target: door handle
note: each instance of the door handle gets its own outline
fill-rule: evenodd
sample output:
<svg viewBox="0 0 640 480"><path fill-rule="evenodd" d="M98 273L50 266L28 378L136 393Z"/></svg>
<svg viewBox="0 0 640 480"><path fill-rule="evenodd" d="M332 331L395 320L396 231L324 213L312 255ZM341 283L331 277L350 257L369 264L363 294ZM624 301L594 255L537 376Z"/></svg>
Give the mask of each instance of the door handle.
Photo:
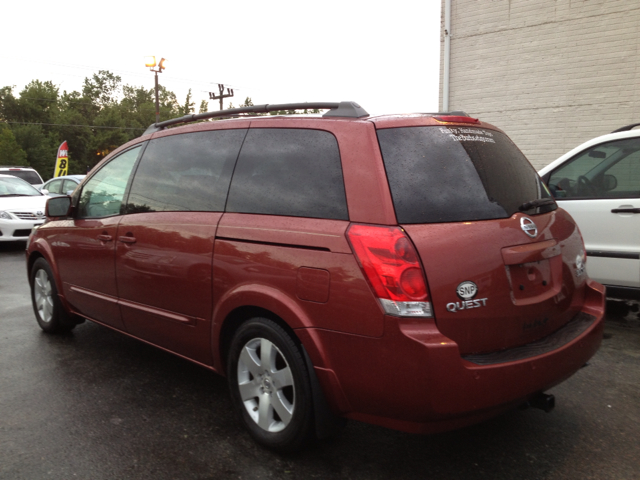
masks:
<svg viewBox="0 0 640 480"><path fill-rule="evenodd" d="M640 213L640 208L617 208L611 210L611 213L631 213L635 214Z"/></svg>
<svg viewBox="0 0 640 480"><path fill-rule="evenodd" d="M112 240L112 236L107 234L99 234L97 238L101 241L106 242L110 241Z"/></svg>
<svg viewBox="0 0 640 480"><path fill-rule="evenodd" d="M130 244L136 243L136 238L132 236L122 236L118 237L118 239L120 242Z"/></svg>

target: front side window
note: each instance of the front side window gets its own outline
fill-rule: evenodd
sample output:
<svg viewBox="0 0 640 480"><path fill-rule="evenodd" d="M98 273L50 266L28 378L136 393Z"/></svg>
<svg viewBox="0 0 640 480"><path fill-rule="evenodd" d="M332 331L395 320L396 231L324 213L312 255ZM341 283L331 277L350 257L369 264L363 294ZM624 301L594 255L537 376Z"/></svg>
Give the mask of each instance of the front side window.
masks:
<svg viewBox="0 0 640 480"><path fill-rule="evenodd" d="M226 199L233 167L247 129L232 129L189 133L169 136L151 140L145 151L135 174L128 200L126 213L134 213L165 211L223 211Z"/></svg>
<svg viewBox="0 0 640 480"><path fill-rule="evenodd" d="M226 211L231 212L348 220L348 215L340 155L337 141L331 133L325 131L304 129L266 129L250 129L241 150L231 184Z"/></svg>
<svg viewBox="0 0 640 480"><path fill-rule="evenodd" d="M78 205L78 218L98 218L116 215L120 214L125 192L132 170L140 151L141 146L137 146L125 152L114 158L102 167L84 186Z"/></svg>
<svg viewBox="0 0 640 480"><path fill-rule="evenodd" d="M559 199L633 198L640 197L640 138L632 138L605 143L588 148L560 166L551 173L548 183L552 194Z"/></svg>

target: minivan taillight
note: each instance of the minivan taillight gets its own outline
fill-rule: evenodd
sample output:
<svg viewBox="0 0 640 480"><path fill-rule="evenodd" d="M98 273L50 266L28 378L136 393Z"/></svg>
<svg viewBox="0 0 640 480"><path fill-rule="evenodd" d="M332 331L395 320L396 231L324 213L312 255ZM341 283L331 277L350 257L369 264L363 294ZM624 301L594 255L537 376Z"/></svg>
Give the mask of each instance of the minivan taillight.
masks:
<svg viewBox="0 0 640 480"><path fill-rule="evenodd" d="M426 281L414 246L400 227L391 227L354 224L347 230L347 238L368 281L386 313L397 316L422 317L432 317L432 310L428 295Z"/></svg>

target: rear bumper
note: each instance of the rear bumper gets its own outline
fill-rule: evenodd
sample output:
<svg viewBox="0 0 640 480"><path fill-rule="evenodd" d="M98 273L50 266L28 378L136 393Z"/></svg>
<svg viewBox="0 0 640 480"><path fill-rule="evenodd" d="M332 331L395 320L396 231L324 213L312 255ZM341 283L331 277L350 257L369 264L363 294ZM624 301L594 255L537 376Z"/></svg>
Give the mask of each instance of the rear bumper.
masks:
<svg viewBox="0 0 640 480"><path fill-rule="evenodd" d="M432 320L420 321L386 317L384 335L378 339L318 330L298 331L314 363L317 375L331 405L347 417L409 432L428 433L453 429L483 420L522 403L535 394L546 390L568 378L583 366L598 350L603 334L605 294L602 285L589 281L585 303L575 322L583 322L578 331L568 332L550 335L553 348L532 349L530 356L520 353L509 360L480 364L461 357L457 344L441 334ZM315 350L309 342L321 347Z"/></svg>

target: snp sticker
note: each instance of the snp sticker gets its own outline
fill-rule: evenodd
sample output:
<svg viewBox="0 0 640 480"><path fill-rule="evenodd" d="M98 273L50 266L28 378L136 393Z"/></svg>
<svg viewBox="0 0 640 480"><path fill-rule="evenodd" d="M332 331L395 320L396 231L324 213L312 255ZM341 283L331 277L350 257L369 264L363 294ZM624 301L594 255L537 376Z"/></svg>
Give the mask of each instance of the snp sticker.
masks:
<svg viewBox="0 0 640 480"><path fill-rule="evenodd" d="M474 282L466 281L459 284L456 290L457 294L461 299L465 300L472 299L477 294L478 290L477 286Z"/></svg>

